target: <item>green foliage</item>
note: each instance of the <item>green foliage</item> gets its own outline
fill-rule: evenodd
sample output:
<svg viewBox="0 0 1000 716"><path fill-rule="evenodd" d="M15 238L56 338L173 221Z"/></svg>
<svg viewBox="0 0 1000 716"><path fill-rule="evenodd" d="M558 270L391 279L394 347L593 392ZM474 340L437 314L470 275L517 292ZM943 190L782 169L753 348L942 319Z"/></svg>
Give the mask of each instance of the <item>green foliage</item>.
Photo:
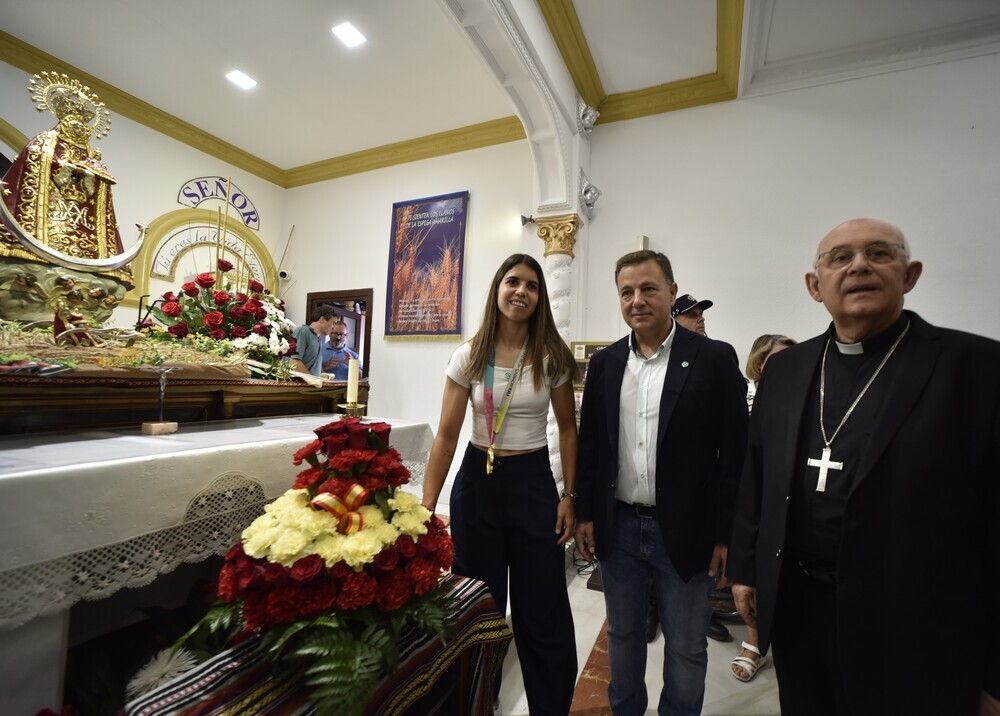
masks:
<svg viewBox="0 0 1000 716"><path fill-rule="evenodd" d="M228 604L216 602L207 614L177 640L174 645L175 650L183 646L193 653L201 661L223 650L242 629L242 605L238 603Z"/></svg>

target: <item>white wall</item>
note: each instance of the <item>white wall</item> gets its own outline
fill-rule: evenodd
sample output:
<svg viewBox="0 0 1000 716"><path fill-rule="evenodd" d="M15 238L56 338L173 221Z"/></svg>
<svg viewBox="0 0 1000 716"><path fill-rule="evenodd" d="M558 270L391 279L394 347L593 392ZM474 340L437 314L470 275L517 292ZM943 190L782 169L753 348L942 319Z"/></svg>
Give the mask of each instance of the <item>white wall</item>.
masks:
<svg viewBox="0 0 1000 716"><path fill-rule="evenodd" d="M819 239L840 221L861 215L882 218L900 226L911 242L914 257L925 261L924 275L905 303L930 322L1000 338L1000 212L1000 54L775 95L736 101L596 127L593 137L591 178L604 192L590 230L588 273L590 287L584 333L587 340L613 339L626 333L614 295L613 264L618 256L633 249L636 233L651 236L651 248L665 252L672 260L680 291L716 302L706 314L708 335L734 344L743 364L753 339L763 333L786 333L800 340L823 332L830 318L805 292L804 279Z"/></svg>

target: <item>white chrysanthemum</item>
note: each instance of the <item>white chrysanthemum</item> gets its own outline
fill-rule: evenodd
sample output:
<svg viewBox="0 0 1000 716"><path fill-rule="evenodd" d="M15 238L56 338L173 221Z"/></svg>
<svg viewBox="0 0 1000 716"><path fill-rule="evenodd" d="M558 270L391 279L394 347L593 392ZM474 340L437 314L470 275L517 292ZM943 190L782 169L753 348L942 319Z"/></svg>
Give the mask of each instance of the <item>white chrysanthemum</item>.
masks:
<svg viewBox="0 0 1000 716"><path fill-rule="evenodd" d="M157 654L131 678L127 685L126 690L129 699L133 699L151 691L162 684L183 674L197 665L197 660L192 653L184 649L179 649L175 651L171 648L167 648Z"/></svg>

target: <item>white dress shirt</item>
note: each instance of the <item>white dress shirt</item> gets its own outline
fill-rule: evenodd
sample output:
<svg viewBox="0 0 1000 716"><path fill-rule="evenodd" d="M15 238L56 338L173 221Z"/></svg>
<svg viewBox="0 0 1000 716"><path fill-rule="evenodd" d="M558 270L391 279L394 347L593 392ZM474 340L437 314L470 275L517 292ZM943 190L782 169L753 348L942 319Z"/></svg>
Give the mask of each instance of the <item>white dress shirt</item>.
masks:
<svg viewBox="0 0 1000 716"><path fill-rule="evenodd" d="M616 499L629 503L648 505L656 505L656 479L657 439L660 404L673 339L676 332L672 323L669 334L653 356L648 359L641 354L634 342L634 334L629 337L629 350L626 370L623 377L620 394L618 474L615 490Z"/></svg>

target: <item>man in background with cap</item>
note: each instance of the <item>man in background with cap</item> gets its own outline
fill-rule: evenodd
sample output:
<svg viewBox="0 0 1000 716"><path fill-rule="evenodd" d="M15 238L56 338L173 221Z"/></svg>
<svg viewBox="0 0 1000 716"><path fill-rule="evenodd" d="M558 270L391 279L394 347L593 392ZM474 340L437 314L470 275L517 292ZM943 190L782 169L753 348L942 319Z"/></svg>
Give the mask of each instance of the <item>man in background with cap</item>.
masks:
<svg viewBox="0 0 1000 716"><path fill-rule="evenodd" d="M671 315L680 325L691 331L707 336L703 312L714 305L710 300L699 301L688 293L677 298L676 302Z"/></svg>

